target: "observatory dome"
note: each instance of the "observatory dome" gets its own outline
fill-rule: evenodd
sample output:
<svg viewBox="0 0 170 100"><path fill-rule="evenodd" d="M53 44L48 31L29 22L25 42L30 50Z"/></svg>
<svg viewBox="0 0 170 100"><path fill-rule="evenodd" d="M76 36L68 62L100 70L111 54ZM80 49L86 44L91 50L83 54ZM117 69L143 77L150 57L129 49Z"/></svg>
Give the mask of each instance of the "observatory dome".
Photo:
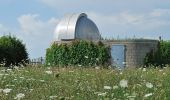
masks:
<svg viewBox="0 0 170 100"><path fill-rule="evenodd" d="M93 21L89 19L85 13L80 13L76 14L69 14L65 16L65 17L61 19L57 26L55 30L55 37L56 41L66 41L78 39L79 40L100 40L101 38L101 36L98 29L96 25Z"/></svg>

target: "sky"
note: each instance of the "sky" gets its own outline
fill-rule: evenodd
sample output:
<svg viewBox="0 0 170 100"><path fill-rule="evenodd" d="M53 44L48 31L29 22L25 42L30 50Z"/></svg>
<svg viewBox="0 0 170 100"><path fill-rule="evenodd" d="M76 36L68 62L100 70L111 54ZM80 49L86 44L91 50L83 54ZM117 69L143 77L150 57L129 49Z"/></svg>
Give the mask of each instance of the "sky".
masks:
<svg viewBox="0 0 170 100"><path fill-rule="evenodd" d="M170 40L170 0L0 0L0 36L7 35L11 35L15 36L23 41L26 46L30 58L45 57L46 48L50 47L51 43L55 40L54 35L54 31L59 21L65 14L72 13L78 13L83 12L87 14L89 18L95 22L98 27L101 34L103 38L116 38L114 39L120 38L124 39L125 38L139 38L156 39L160 36L165 40Z"/></svg>

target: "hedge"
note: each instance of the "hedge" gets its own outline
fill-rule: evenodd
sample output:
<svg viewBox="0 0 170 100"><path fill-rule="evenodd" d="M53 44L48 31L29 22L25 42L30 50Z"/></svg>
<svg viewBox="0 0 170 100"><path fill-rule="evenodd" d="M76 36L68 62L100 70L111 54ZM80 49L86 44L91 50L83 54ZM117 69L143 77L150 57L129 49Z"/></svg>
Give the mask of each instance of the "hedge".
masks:
<svg viewBox="0 0 170 100"><path fill-rule="evenodd" d="M158 47L158 49L155 53L153 50L146 55L144 62L146 66L152 65L157 66L161 66L162 67L166 65L170 65L170 41L163 41L163 40L159 42Z"/></svg>
<svg viewBox="0 0 170 100"><path fill-rule="evenodd" d="M51 47L46 50L46 65L55 66L93 66L104 65L108 64L108 59L110 58L109 51L109 47L107 47L101 42L95 43L88 41L73 41L73 42L66 44L59 44L61 45L54 43L51 46Z"/></svg>

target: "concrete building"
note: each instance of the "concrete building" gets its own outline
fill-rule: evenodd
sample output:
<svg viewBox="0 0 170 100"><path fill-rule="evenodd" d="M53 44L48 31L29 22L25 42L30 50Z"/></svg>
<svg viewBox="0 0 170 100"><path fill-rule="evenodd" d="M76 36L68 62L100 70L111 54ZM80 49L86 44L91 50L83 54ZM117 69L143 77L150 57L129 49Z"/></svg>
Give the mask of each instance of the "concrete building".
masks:
<svg viewBox="0 0 170 100"><path fill-rule="evenodd" d="M145 55L151 51L151 50L156 51L158 46L159 41L158 40L144 39L134 39L132 40L116 40L106 41L108 40L103 41L104 44L109 46L110 47L111 61L111 62L113 66L117 66L122 68L127 67L132 67L130 68L134 67L132 68L143 66L145 56L147 56Z"/></svg>
<svg viewBox="0 0 170 100"><path fill-rule="evenodd" d="M120 67L118 68L131 67L137 67L142 66L144 61L144 56L145 58L146 54L152 50L157 50L157 46L159 42L158 40L141 39L129 40L111 40L113 41L105 40L101 40L101 36L98 29L96 25L93 21L89 19L85 13L80 13L76 14L71 14L67 15L62 19L60 21L56 28L55 33L56 43L68 43L73 40L83 40L98 41L102 41L104 44L109 46L110 48L110 53L111 57L110 64L113 66Z"/></svg>

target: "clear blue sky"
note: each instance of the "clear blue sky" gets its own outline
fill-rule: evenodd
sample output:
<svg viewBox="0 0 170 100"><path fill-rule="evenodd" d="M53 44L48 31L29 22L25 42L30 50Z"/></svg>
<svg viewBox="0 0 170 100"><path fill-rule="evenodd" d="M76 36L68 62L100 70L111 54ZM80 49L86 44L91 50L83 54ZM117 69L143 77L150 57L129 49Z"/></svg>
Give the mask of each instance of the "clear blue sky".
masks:
<svg viewBox="0 0 170 100"><path fill-rule="evenodd" d="M51 42L54 41L54 30L59 20L64 14L68 13L85 12L91 20L92 20L96 23L103 37L124 38L133 38L134 36L140 38L145 38L158 39L159 36L166 40L170 40L170 0L0 0L0 36L11 33L11 34L16 36L22 40L26 45L30 57L33 58L40 57L45 55L46 48L48 48Z"/></svg>

